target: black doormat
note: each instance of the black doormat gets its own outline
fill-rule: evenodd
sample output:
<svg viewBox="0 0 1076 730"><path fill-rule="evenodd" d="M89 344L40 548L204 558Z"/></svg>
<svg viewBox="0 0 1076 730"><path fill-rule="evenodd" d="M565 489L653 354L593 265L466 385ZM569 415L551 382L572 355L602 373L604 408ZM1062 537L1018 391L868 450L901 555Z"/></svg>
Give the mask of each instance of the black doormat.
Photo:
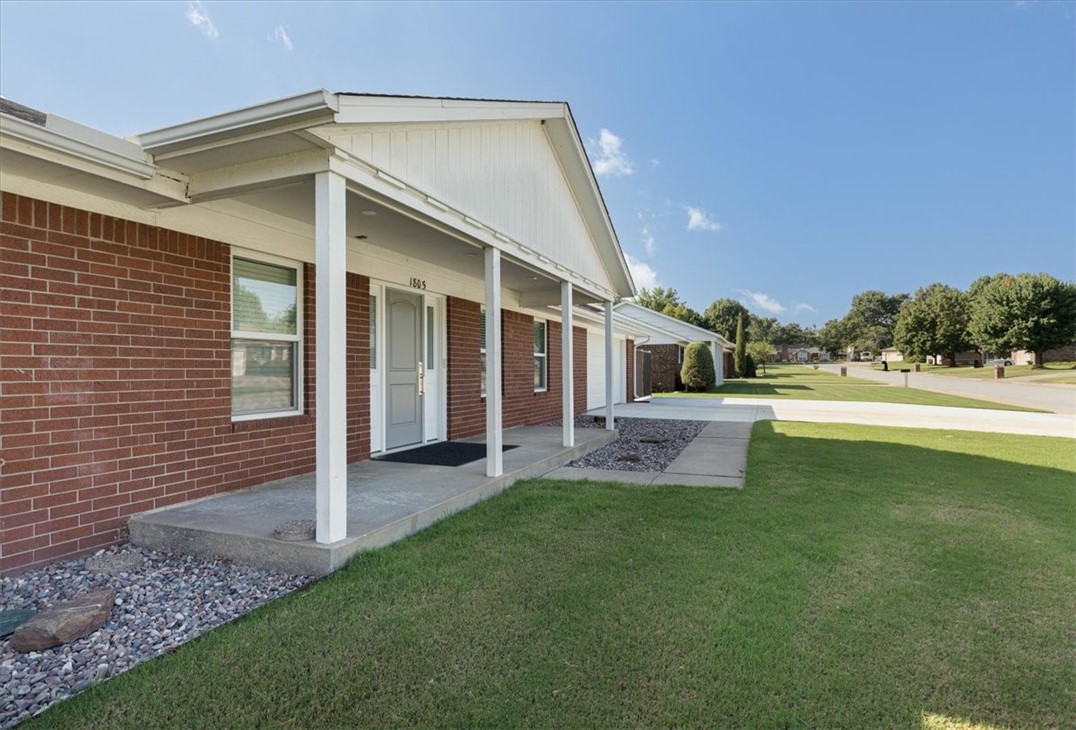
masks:
<svg viewBox="0 0 1076 730"><path fill-rule="evenodd" d="M429 445L408 450L377 456L374 460L402 463L445 466L460 466L486 457L487 447L485 443L448 441L434 443ZM518 445L503 445L503 451L507 451L518 447Z"/></svg>

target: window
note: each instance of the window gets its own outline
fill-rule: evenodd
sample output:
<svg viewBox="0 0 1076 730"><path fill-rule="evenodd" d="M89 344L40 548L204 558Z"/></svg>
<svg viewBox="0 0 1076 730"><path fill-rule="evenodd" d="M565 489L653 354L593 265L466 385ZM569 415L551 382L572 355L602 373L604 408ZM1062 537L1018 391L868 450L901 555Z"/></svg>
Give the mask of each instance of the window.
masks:
<svg viewBox="0 0 1076 730"><path fill-rule="evenodd" d="M534 390L538 392L547 390L547 321L535 319L533 326L534 352Z"/></svg>
<svg viewBox="0 0 1076 730"><path fill-rule="evenodd" d="M257 260L237 256L232 258L232 417L243 419L300 412L301 306L298 265L276 260Z"/></svg>

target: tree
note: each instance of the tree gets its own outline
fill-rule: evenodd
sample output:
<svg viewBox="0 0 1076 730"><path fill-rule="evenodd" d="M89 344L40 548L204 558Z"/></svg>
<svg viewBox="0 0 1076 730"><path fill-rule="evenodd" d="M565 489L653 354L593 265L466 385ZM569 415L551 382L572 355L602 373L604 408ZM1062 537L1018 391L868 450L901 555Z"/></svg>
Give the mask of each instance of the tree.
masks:
<svg viewBox="0 0 1076 730"><path fill-rule="evenodd" d="M969 329L973 340L986 350L1001 352L1014 349L1024 349L1034 352L1034 368L1041 368L1043 364L1043 353L1047 350L1070 344L1076 339L1076 283L1062 282L1047 274L1025 274L1013 276L998 275L987 281L979 280L972 301Z"/></svg>
<svg viewBox="0 0 1076 730"><path fill-rule="evenodd" d="M681 370L681 379L687 390L697 392L709 390L716 385L716 372L710 348L706 343L700 341L690 343L685 350L683 364Z"/></svg>
<svg viewBox="0 0 1076 730"><path fill-rule="evenodd" d="M952 287L938 283L917 290L914 297L903 304L899 312L893 335L894 346L900 349L906 359L921 362L929 355L940 353L945 354L953 368L956 364L956 353L969 348L968 328L969 316L967 295Z"/></svg>
<svg viewBox="0 0 1076 730"><path fill-rule="evenodd" d="M750 313L743 304L733 299L725 298L714 300L704 311L702 315L708 329L723 336L727 339L731 339L738 326L738 321L740 317L748 321L747 327L749 328Z"/></svg>
<svg viewBox="0 0 1076 730"><path fill-rule="evenodd" d="M775 342L775 336L780 325L777 319L773 317L759 317L750 313L747 325L747 331L749 334L749 341L753 342L755 341L771 343Z"/></svg>
<svg viewBox="0 0 1076 730"><path fill-rule="evenodd" d="M662 312L668 305L673 307L683 304L677 291L673 288L665 288L658 286L651 289L642 288L635 299L636 303L655 311Z"/></svg>
<svg viewBox="0 0 1076 730"><path fill-rule="evenodd" d="M843 320L833 319L825 323L818 333L818 346L824 350L833 354L844 354L849 343L849 338L847 338L845 325Z"/></svg>
<svg viewBox="0 0 1076 730"><path fill-rule="evenodd" d="M853 297L850 309L844 320L847 335L856 349L877 352L891 345L895 321L901 306L908 298L908 294L903 293L890 296L878 290L868 290Z"/></svg>
<svg viewBox="0 0 1076 730"><path fill-rule="evenodd" d="M764 374L765 372L765 363L770 362L775 351L774 345L769 342L752 340L748 343L746 347L748 355L755 364L762 364Z"/></svg>
<svg viewBox="0 0 1076 730"><path fill-rule="evenodd" d="M635 298L636 303L653 310L699 327L705 327L705 322L702 316L696 311L687 306L681 299L677 291L672 288L664 288L659 286L651 290L643 288Z"/></svg>
<svg viewBox="0 0 1076 730"><path fill-rule="evenodd" d="M774 338L774 343L781 345L814 345L818 339L812 328L806 328L794 322L781 325L777 329Z"/></svg>
<svg viewBox="0 0 1076 730"><path fill-rule="evenodd" d="M746 345L746 338L744 330L744 316L741 314L737 319L735 347L734 352L734 369L737 377L748 377L748 369Z"/></svg>

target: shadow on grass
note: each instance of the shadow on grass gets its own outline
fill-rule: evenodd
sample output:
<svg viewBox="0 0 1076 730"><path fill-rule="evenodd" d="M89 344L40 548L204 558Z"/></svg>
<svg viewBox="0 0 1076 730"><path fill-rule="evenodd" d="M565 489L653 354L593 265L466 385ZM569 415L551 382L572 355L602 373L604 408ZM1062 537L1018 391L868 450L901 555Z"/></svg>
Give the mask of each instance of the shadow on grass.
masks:
<svg viewBox="0 0 1076 730"><path fill-rule="evenodd" d="M741 492L534 479L389 548L360 556L339 573L56 708L25 727L354 726L584 726L917 727L924 713L1005 726L1072 726L1071 604L1076 515L1071 440L808 424L760 422L753 429L746 488Z"/></svg>

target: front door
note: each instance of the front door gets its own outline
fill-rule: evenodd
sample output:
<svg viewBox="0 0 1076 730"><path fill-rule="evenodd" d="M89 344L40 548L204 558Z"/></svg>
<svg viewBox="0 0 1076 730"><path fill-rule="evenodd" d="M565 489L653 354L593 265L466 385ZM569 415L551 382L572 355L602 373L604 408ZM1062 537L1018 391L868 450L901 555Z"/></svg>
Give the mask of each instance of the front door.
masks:
<svg viewBox="0 0 1076 730"><path fill-rule="evenodd" d="M386 450L423 442L422 336L423 300L421 296L386 288L386 401L385 405L386 427Z"/></svg>

